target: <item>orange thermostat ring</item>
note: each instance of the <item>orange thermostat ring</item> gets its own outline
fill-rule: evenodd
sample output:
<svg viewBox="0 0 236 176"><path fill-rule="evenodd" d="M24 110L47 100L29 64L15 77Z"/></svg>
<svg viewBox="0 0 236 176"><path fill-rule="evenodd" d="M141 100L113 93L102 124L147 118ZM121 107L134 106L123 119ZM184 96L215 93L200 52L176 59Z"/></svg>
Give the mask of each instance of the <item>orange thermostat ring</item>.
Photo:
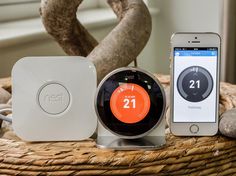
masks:
<svg viewBox="0 0 236 176"><path fill-rule="evenodd" d="M138 85L139 84L129 83L125 83L116 88L115 90L112 94L111 96L110 103L111 110L114 115L116 118L124 123L130 124L139 122L144 119L147 115L150 109L150 99L148 94L145 89Z"/></svg>
<svg viewBox="0 0 236 176"><path fill-rule="evenodd" d="M95 109L98 116L99 121L102 126L113 134L121 138L130 139L134 139L143 137L147 135L152 131L157 128L164 117L163 118L165 111L166 104L165 93L161 85L157 79L151 74L139 68L127 67L123 67L125 68L120 68L115 70L107 75L100 83L97 89L97 91L95 97ZM114 88L111 87L114 86L109 79L115 77L113 76L118 74L118 75L122 72L134 72L141 73L145 75L155 83L159 90L158 95L158 97L162 97L161 98L160 102L161 106L157 108L158 110L158 117L154 116L152 116L152 119L156 119L157 120L154 125L150 127L145 131L143 133L131 135L125 135L111 128L107 125L108 121L106 121L113 117L110 117L112 113L107 114L107 110L104 110L104 102L100 99L101 97L106 98L111 98L106 96L105 94L104 96L104 92L109 92L111 95L118 86L119 88L119 84ZM124 128L125 128L129 130L130 128L132 132L132 124L123 124ZM114 122L113 127L114 125L117 130L121 126L116 122ZM151 102L151 107L153 111L153 99L154 98L150 98ZM103 87L106 82L108 82L109 86L107 86L107 89ZM103 115L109 116L104 120ZM137 83L135 82L129 82L129 79L127 83ZM142 129L142 125L138 125L141 127ZM153 93L153 92L152 91L149 95ZM110 106L110 101L109 103L109 108ZM155 112L157 110L155 109L154 109ZM114 89L112 90L109 89Z"/></svg>

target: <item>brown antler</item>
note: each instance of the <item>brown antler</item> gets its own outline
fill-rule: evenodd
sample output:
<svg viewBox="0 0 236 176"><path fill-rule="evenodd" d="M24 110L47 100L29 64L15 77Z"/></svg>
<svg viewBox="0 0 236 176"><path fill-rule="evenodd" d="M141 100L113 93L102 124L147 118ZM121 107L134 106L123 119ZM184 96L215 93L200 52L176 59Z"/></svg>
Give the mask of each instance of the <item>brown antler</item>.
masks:
<svg viewBox="0 0 236 176"><path fill-rule="evenodd" d="M68 55L74 55L87 56L93 49L98 43L81 24L77 19L76 13L79 5L81 4L82 0L41 0L41 14L44 25L48 33L53 36L60 45Z"/></svg>
<svg viewBox="0 0 236 176"><path fill-rule="evenodd" d="M68 55L78 55L87 56L87 58L93 61L96 67L99 81L109 72L119 67L126 66L134 60L135 60L146 44L150 36L151 30L151 19L150 14L146 6L142 0L108 0L108 2L118 17L120 21L118 25L100 42L98 46L96 41L80 23L76 17L77 8L83 0L72 0L68 1L64 0L42 0L41 9L42 19L48 33L52 35Z"/></svg>

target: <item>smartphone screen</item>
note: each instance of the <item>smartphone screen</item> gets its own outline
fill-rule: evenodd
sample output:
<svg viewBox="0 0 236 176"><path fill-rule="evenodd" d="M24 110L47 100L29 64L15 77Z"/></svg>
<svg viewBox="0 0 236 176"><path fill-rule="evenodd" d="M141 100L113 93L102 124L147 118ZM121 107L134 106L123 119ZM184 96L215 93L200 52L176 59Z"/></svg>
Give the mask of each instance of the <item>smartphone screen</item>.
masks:
<svg viewBox="0 0 236 176"><path fill-rule="evenodd" d="M212 123L216 122L217 96L217 82L218 55L219 55L217 47L204 47L199 48L187 47L174 47L174 58L173 62L174 70L173 78L174 88L173 92L174 96L173 107L173 122L177 123L181 123L202 122Z"/></svg>

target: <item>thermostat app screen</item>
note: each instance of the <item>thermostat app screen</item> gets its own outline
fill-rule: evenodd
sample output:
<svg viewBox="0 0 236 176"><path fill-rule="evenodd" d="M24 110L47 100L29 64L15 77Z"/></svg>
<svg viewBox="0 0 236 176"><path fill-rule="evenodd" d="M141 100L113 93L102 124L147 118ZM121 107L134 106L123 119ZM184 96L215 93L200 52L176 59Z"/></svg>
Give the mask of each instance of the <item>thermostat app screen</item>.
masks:
<svg viewBox="0 0 236 176"><path fill-rule="evenodd" d="M174 48L174 103L173 111L174 117L173 122L215 122L216 114L215 110L217 105L216 104L217 97L216 96L216 85L215 80L217 80L217 70L218 48Z"/></svg>
<svg viewBox="0 0 236 176"><path fill-rule="evenodd" d="M116 88L111 97L110 104L111 110L115 117L119 120L124 123L135 123L139 122L145 118L149 111L150 107L150 99L148 94L145 89L137 84L129 83L124 83L126 84L122 84L117 88Z"/></svg>

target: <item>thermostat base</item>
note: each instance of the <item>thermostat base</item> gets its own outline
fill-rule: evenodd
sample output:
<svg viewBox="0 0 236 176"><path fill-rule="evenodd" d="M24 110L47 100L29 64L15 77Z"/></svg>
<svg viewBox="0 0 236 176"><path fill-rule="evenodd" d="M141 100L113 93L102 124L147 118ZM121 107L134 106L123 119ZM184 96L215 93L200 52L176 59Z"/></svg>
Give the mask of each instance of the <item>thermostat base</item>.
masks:
<svg viewBox="0 0 236 176"><path fill-rule="evenodd" d="M124 139L113 136L98 136L97 141L97 147L102 148L109 148L117 150L132 150L143 149L147 150L149 149L151 150L160 148L165 145L166 141L164 136L147 136L142 138L136 139Z"/></svg>
<svg viewBox="0 0 236 176"><path fill-rule="evenodd" d="M97 137L96 144L98 148L107 148L117 150L152 150L157 149L162 147L166 144L165 133L165 120L163 119L158 127L158 128L152 130L148 135L141 138L131 139L125 139L120 137L113 134L105 128L104 128L100 122L98 122L97 135Z"/></svg>

